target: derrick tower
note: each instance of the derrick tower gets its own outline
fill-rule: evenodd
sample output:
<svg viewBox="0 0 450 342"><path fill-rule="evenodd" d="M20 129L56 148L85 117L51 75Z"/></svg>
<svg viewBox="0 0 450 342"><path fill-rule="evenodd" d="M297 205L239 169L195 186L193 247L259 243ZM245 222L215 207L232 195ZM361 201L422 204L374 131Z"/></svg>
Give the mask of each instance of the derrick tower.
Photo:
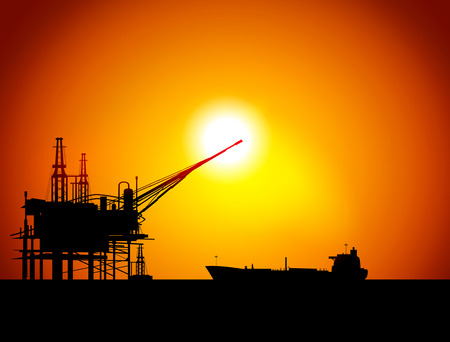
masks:
<svg viewBox="0 0 450 342"><path fill-rule="evenodd" d="M67 201L68 197L68 177L65 171L66 165L64 162L64 157L62 141L64 139L60 137L56 139L56 146L54 146L56 149L55 162L53 165L54 171L51 178L51 190L52 194L51 201L54 202L63 202Z"/></svg>
<svg viewBox="0 0 450 342"><path fill-rule="evenodd" d="M80 180L78 183L78 193L79 201L83 203L88 203L89 187L88 176L86 170L86 153L82 153L81 156L82 156L80 161L81 163L81 168L79 178L80 176Z"/></svg>

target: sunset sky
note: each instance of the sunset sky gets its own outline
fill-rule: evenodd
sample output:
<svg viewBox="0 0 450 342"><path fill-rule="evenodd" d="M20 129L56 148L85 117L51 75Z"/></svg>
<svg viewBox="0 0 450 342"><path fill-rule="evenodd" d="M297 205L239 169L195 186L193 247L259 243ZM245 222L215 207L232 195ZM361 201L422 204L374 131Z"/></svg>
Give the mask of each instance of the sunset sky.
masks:
<svg viewBox="0 0 450 342"><path fill-rule="evenodd" d="M80 153L86 153L91 192L116 195L118 181L133 182L137 175L141 186L201 160L243 138L243 143L226 152L230 160L214 160L198 169L147 211L142 230L156 241L145 242L145 254L148 272L156 279L210 278L204 265L220 265L282 268L286 256L290 267L332 268L328 256L344 252L344 243L356 248L369 278L450 278L450 8L447 1L362 1L241 0L195 1L31 1L19 0L0 3L0 139L2 194L0 201L0 278L21 278L21 264L17 259L20 242L8 236L23 227L23 192L27 189L29 197L50 199L49 189L56 136L65 138L68 174L79 173ZM51 267L47 267L46 278L51 276ZM217 135L224 139L214 145Z"/></svg>

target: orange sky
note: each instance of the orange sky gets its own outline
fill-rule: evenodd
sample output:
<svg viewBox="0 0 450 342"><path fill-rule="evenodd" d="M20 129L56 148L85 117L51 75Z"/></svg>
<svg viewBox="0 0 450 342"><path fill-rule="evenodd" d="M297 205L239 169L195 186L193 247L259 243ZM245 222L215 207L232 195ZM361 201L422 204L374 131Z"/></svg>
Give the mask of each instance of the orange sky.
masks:
<svg viewBox="0 0 450 342"><path fill-rule="evenodd" d="M370 278L450 278L450 251L449 168L450 10L445 1L226 1L39 1L18 1L0 5L0 136L2 184L0 246L0 278L20 278L20 262L12 260L21 244L8 236L23 225L23 190L28 190L29 197L46 198L56 136L64 137L69 173L78 173L80 154L86 152L92 193L116 193L119 180L133 181L138 174L141 186L209 156L195 150L192 126L199 108L218 99L231 98L256 108L260 144L253 150L259 161L251 167L243 163L221 172L212 162L197 170L147 212L143 230L156 240L144 243L148 271L156 278L210 278L204 266L215 263L216 254L220 264L230 266L283 267L285 255L292 267L332 268L328 256L343 252L345 242L356 247Z"/></svg>

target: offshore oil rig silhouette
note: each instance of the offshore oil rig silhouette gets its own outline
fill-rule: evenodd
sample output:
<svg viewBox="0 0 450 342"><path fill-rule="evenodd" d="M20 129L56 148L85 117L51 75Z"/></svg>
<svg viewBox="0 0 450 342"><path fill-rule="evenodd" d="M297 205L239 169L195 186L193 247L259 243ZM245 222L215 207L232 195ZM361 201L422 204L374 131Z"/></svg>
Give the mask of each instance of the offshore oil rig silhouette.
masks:
<svg viewBox="0 0 450 342"><path fill-rule="evenodd" d="M22 241L21 257L22 263L22 279L36 279L36 262L39 263L39 279L44 279L44 260L50 260L52 264L52 280L62 280L65 273L67 280L72 280L75 270L87 270L88 280L99 279L115 279L119 271L125 279L153 279L146 273L142 241L149 240L148 235L143 233L140 226L144 220L143 213L194 170L220 155L232 147L241 143L241 140L218 153L186 168L137 189L137 176L135 192L130 187L130 183L123 181L119 182L117 195L90 194L88 176L86 169L86 153L81 154L80 175L67 175L64 157L62 138L56 138L56 153L51 180L51 201L33 198L29 199L25 190L25 213L23 229L11 236ZM131 246L137 246L136 261L131 262ZM128 185L120 196L120 188L122 184ZM69 201L69 178L71 187L71 197ZM75 261L81 267L74 268Z"/></svg>

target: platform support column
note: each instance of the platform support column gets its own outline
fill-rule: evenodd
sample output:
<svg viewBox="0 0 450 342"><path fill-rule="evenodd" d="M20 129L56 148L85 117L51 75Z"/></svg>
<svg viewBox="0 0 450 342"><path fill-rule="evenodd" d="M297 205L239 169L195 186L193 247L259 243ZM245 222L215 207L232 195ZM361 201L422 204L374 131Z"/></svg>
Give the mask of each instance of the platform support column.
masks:
<svg viewBox="0 0 450 342"><path fill-rule="evenodd" d="M73 280L73 253L71 250L69 253L68 251L67 269L67 274L68 272L67 279L69 280Z"/></svg>
<svg viewBox="0 0 450 342"><path fill-rule="evenodd" d="M52 279L55 280L62 280L62 252L58 251L53 251L52 256Z"/></svg>
<svg viewBox="0 0 450 342"><path fill-rule="evenodd" d="M89 252L88 257L88 280L93 280L94 278L94 261L93 252Z"/></svg>

